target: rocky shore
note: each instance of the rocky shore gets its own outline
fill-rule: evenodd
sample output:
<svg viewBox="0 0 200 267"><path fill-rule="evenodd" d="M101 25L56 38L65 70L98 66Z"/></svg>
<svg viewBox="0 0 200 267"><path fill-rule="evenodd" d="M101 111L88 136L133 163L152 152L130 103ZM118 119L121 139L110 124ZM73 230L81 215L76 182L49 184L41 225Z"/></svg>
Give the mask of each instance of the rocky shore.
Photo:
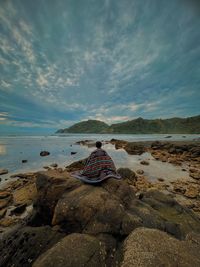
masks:
<svg viewBox="0 0 200 267"><path fill-rule="evenodd" d="M135 143L112 139L110 142L118 149L123 149L132 155L140 155L145 152L149 152L156 160L180 166L191 175L188 180L179 180L168 183L164 178L156 182L152 182L145 176L142 168L143 164L149 164L142 162L140 170L131 170L127 168L117 169L123 179L121 180L110 179L97 186L85 184L70 176L70 171L82 169L85 159L75 162L63 169L56 164L51 166L45 171L15 175L17 180L8 182L0 192L0 266L23 266L44 267L56 266L60 267L99 266L118 266L122 267L141 266L200 266L200 257L199 253L200 245L200 142L149 142L145 143L139 142ZM81 141L82 146L92 142L87 139L87 142Z"/></svg>

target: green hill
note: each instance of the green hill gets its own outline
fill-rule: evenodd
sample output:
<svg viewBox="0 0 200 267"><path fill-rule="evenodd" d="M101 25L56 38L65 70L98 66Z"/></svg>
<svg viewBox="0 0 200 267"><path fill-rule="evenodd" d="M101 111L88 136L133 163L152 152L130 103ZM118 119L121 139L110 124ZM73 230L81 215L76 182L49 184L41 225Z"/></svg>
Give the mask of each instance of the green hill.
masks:
<svg viewBox="0 0 200 267"><path fill-rule="evenodd" d="M84 121L77 123L70 127L65 129L58 130L57 133L100 133L107 132L107 130L109 127L107 124L101 121L95 120L86 120L88 121Z"/></svg>
<svg viewBox="0 0 200 267"><path fill-rule="evenodd" d="M146 120L148 119L139 118L121 123L113 124L109 126L105 123L100 121L94 120L90 120L77 123L70 127L65 129L58 130L57 133L107 133L130 134L152 134L156 133L165 134L195 134L193 133L200 134L200 116L196 116L187 118L180 118L162 119Z"/></svg>

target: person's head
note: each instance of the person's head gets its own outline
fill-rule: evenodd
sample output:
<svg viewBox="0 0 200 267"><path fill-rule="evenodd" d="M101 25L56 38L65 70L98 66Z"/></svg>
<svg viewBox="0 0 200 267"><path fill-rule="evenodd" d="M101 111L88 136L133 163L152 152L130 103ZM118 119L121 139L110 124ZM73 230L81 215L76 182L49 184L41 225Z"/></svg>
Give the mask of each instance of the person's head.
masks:
<svg viewBox="0 0 200 267"><path fill-rule="evenodd" d="M99 141L96 142L96 147L99 148L101 148L102 147L102 143Z"/></svg>

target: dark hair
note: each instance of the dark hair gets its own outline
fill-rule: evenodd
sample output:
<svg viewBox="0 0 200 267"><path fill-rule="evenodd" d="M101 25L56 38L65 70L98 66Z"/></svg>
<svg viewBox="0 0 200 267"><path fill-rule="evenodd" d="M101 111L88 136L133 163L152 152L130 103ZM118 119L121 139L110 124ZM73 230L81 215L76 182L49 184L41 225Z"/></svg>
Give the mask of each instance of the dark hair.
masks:
<svg viewBox="0 0 200 267"><path fill-rule="evenodd" d="M96 142L96 147L99 148L101 148L102 147L102 143L99 141Z"/></svg>

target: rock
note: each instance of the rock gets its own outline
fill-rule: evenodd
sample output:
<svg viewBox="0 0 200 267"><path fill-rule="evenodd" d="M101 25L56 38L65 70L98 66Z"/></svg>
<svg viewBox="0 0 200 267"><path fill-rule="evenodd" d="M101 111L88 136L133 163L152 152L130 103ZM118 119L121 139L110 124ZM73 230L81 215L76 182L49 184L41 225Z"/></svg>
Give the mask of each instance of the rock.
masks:
<svg viewBox="0 0 200 267"><path fill-rule="evenodd" d="M58 164L57 163L53 163L49 166L56 168L58 167Z"/></svg>
<svg viewBox="0 0 200 267"><path fill-rule="evenodd" d="M26 184L21 187L17 188L13 193L13 201L14 205L20 205L24 204L28 205L32 204L32 203L36 198L37 193L36 188L36 187L35 183L31 182Z"/></svg>
<svg viewBox="0 0 200 267"><path fill-rule="evenodd" d="M166 181L162 178L158 178L158 181L162 182Z"/></svg>
<svg viewBox="0 0 200 267"><path fill-rule="evenodd" d="M19 215L23 213L26 209L27 204L22 204L20 205L19 205L12 210L11 211L11 215Z"/></svg>
<svg viewBox="0 0 200 267"><path fill-rule="evenodd" d="M40 156L46 156L50 155L50 152L46 151L41 151L40 154Z"/></svg>
<svg viewBox="0 0 200 267"><path fill-rule="evenodd" d="M172 136L167 136L164 138L172 138Z"/></svg>
<svg viewBox="0 0 200 267"><path fill-rule="evenodd" d="M29 161L27 160L22 160L22 163L27 163Z"/></svg>
<svg viewBox="0 0 200 267"><path fill-rule="evenodd" d="M74 162L71 164L67 166L66 165L66 169L70 172L83 169L87 160L87 159L88 158L84 159Z"/></svg>
<svg viewBox="0 0 200 267"><path fill-rule="evenodd" d="M144 160L140 162L140 164L145 165L149 165L149 162L145 160Z"/></svg>
<svg viewBox="0 0 200 267"><path fill-rule="evenodd" d="M8 206L9 203L11 199L11 197L6 197L8 198L0 199L0 209L2 209Z"/></svg>
<svg viewBox="0 0 200 267"><path fill-rule="evenodd" d="M137 176L136 175L133 171L128 168L119 168L117 171L117 173L119 173L123 179L124 179L130 184L134 185L137 180Z"/></svg>
<svg viewBox="0 0 200 267"><path fill-rule="evenodd" d="M12 194L10 192L6 191L0 191L0 199L3 199L8 197Z"/></svg>
<svg viewBox="0 0 200 267"><path fill-rule="evenodd" d="M199 186L190 184L187 186L187 188L184 194L184 195L189 198L196 198L200 196L200 190Z"/></svg>
<svg viewBox="0 0 200 267"><path fill-rule="evenodd" d="M8 170L6 169L0 169L0 175L3 175L8 173Z"/></svg>
<svg viewBox="0 0 200 267"><path fill-rule="evenodd" d="M43 168L48 170L51 169L49 166L43 166Z"/></svg>
<svg viewBox="0 0 200 267"><path fill-rule="evenodd" d="M140 175L144 174L144 171L140 169L135 172Z"/></svg>
<svg viewBox="0 0 200 267"><path fill-rule="evenodd" d="M5 208L3 209L1 209L0 212L0 220L3 218L7 211L7 209Z"/></svg>
<svg viewBox="0 0 200 267"><path fill-rule="evenodd" d="M37 227L23 227L20 225L1 235L0 244L1 257L0 258L0 266L5 266L9 267L13 266L20 267L20 266L27 267L31 267L33 263L38 257L41 254L51 247L61 239L64 235L53 230L49 226Z"/></svg>
<svg viewBox="0 0 200 267"><path fill-rule="evenodd" d="M73 155L77 154L77 152L73 152L72 150L71 155Z"/></svg>
<svg viewBox="0 0 200 267"><path fill-rule="evenodd" d="M200 266L200 253L199 255L200 244L188 240L186 241L180 241L161 231L154 229L138 228L131 233L125 241L123 245L123 259L121 267L134 267L139 266L143 267L160 266L178 266L187 267Z"/></svg>
<svg viewBox="0 0 200 267"><path fill-rule="evenodd" d="M196 169L192 168L190 169L189 170L189 175L194 179L199 180L200 178L200 171Z"/></svg>
<svg viewBox="0 0 200 267"><path fill-rule="evenodd" d="M90 267L94 266L99 267L105 267L105 256L106 258L104 245L96 238L89 235L83 234L74 233L69 235L64 238L58 243L56 244L37 259L33 266L34 267L76 267L81 266Z"/></svg>
<svg viewBox="0 0 200 267"><path fill-rule="evenodd" d="M133 142L134 143L131 142L127 143L124 147L125 150L128 154L133 155L139 155L143 154L146 150L145 151L145 146L143 145L138 145Z"/></svg>

